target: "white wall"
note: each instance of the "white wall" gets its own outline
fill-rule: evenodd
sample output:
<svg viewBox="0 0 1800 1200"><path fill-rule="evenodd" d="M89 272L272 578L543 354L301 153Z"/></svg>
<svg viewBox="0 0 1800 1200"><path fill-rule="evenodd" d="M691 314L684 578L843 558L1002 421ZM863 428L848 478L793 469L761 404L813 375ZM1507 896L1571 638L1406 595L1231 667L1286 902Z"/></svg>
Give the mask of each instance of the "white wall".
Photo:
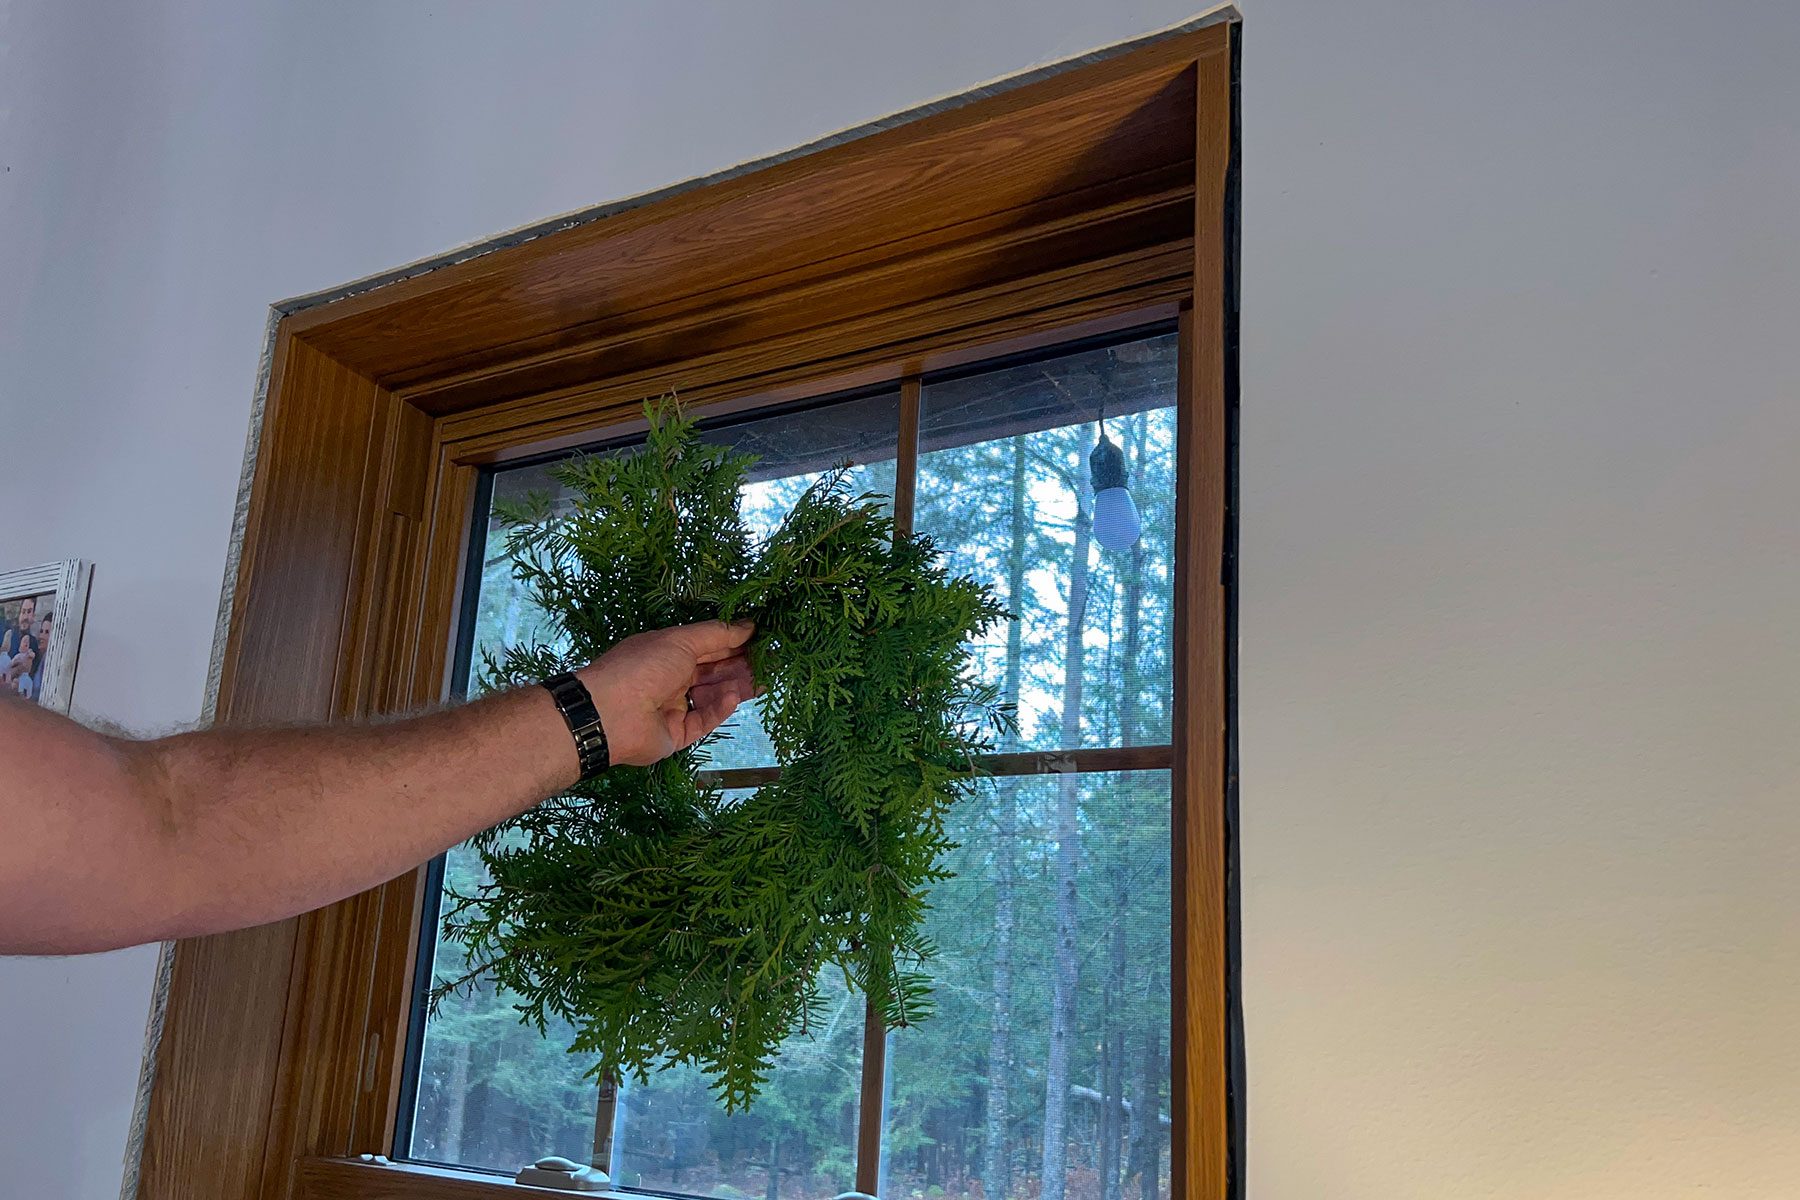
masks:
<svg viewBox="0 0 1800 1200"><path fill-rule="evenodd" d="M1246 40L1243 703L1246 1004L1249 1012L1252 1197L1312 1197L1790 1197L1800 1192L1800 347L1800 5L1441 2L1258 7Z"/></svg>
<svg viewBox="0 0 1800 1200"><path fill-rule="evenodd" d="M1800 1169L1800 559L1793 527L1800 504L1800 9L1790 4L1261 0L1250 11L1245 55L1243 657L1245 940L1252 1198L1786 1196ZM1196 0L949 0L486 4L464 0L135 6L0 0L0 432L29 435L0 471L5 566L79 554L98 562L76 703L82 712L148 731L197 716L266 305L549 215L705 172L998 75L1183 18ZM10 1194L87 1199L115 1194L153 955L135 951L85 960L0 962L0 1164Z"/></svg>

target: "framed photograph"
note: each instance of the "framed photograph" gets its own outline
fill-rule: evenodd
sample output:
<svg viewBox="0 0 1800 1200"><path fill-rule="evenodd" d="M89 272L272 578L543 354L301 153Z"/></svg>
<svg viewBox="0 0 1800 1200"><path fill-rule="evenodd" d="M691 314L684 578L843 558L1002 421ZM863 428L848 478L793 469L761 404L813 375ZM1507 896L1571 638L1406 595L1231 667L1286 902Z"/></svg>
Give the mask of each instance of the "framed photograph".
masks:
<svg viewBox="0 0 1800 1200"><path fill-rule="evenodd" d="M69 709L91 574L91 564L80 560L68 560L26 569L0 572L0 695L18 697L65 714Z"/></svg>

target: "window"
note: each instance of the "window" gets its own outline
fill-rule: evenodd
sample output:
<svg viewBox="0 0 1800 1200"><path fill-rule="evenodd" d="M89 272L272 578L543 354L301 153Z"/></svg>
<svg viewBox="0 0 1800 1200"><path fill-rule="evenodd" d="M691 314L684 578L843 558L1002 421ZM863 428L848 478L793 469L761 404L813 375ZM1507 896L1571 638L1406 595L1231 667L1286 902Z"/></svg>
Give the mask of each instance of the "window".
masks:
<svg viewBox="0 0 1800 1200"><path fill-rule="evenodd" d="M628 430L644 398L676 383L724 437L755 440L768 465L751 501L778 513L796 480L847 454L969 567L1012 585L1014 455L1024 457L1024 565L1016 592L1033 606L1017 637L979 648L992 671L1015 664L1025 722L980 802L967 804L958 880L941 894L940 1018L912 1030L866 1030L850 997L830 1030L784 1056L783 1091L799 1100L723 1122L677 1074L614 1098L611 1118L561 1048L527 1042L509 1014L471 1005L431 1031L414 1014L439 882L421 869L297 919L175 947L137 1178L139 1200L178 1200L201 1178L223 1200L500 1199L518 1192L493 1173L552 1146L584 1159L600 1141L620 1177L646 1189L710 1196L842 1186L924 1196L1041 1190L1041 1200L1141 1198L1147 1184L1182 1200L1235 1196L1229 729L1230 419L1235 371L1235 34L1228 11L1190 27L994 85L787 156L600 209L277 309L215 700L222 722L310 721L404 711L454 695L456 626L525 630L534 616L468 555L493 491L525 485L533 462ZM1067 630L1077 535L1068 484L1104 407L1108 432L1133 458L1146 533L1139 557L1090 552L1077 636ZM747 713L746 732L715 765L749 784L768 766ZM1057 922L1076 930L1073 983L1057 1004ZM973 907L981 922L954 922L951 902Z"/></svg>
<svg viewBox="0 0 1800 1200"><path fill-rule="evenodd" d="M602 1162L622 1187L713 1198L833 1195L861 1182L889 1198L1066 1196L1068 1200L1150 1200L1168 1193L1171 687L1177 337L1157 331L1059 351L714 425L706 436L758 455L744 502L753 524L770 531L805 486L836 462L852 462L857 486L889 495L908 477L897 519L934 538L957 570L989 582L1015 617L976 647L978 669L1018 705L1019 729L991 763L995 775L951 815L956 876L933 891L937 1016L868 1043L862 999L840 991L822 1028L793 1036L755 1107L727 1117L696 1073L682 1067L624 1087L604 1106L582 1060L564 1053L570 1031L521 1029L505 998L487 990L449 999L423 1024L410 1114L395 1152L420 1161L509 1172L547 1153ZM492 518L480 525L480 576L464 648L495 650L532 633L535 613L508 571L502 526ZM1129 549L1106 550L1093 539L1088 460L1101 423L1124 452L1143 533ZM710 763L730 783L773 763L751 707ZM486 489L494 500L554 487L542 463L492 472ZM478 882L479 858L461 849L447 854L441 871L460 889ZM456 946L438 944L437 975L460 973ZM859 1120L873 1126L874 1161L859 1162ZM911 404L916 446L901 448L902 409ZM886 1097L880 1113L862 1114L863 1095Z"/></svg>

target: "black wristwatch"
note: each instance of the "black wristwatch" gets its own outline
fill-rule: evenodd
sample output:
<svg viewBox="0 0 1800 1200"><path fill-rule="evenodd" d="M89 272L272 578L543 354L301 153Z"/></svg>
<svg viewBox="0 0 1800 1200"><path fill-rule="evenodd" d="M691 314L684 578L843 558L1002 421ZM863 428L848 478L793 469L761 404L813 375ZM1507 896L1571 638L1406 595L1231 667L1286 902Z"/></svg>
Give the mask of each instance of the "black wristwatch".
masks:
<svg viewBox="0 0 1800 1200"><path fill-rule="evenodd" d="M574 740L580 762L581 779L586 780L598 775L610 765L609 744L591 695L583 683L572 673L561 673L542 681L542 686L551 694Z"/></svg>

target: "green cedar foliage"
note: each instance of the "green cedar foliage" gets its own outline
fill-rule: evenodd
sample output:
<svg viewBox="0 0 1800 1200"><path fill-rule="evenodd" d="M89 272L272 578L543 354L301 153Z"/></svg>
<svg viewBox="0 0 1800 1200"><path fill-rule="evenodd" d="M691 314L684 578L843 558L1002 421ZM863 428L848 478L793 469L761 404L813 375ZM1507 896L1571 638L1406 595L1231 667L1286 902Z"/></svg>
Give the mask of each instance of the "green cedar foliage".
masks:
<svg viewBox="0 0 1800 1200"><path fill-rule="evenodd" d="M832 968L867 995L890 1026L908 1026L930 1011L925 965L934 949L922 931L928 885L945 878L946 810L973 789L977 757L1007 717L992 688L973 679L967 642L1004 615L986 587L948 574L928 538L898 536L877 495L852 495L838 470L808 489L773 536L755 543L739 517L739 491L751 458L697 440L695 426L669 401L648 405L649 440L638 453L577 457L557 469L573 509L554 515L542 500L504 514L514 572L549 618L552 638L511 647L485 664L491 684L527 684L586 661L636 632L713 618L755 620L750 663L766 690L762 720L783 772L748 798L732 803L703 775L713 737L650 768L616 767L481 836L476 844L492 881L452 898L444 934L461 945L472 968L438 994L486 977L517 997L521 1017L541 1028L558 1016L579 1030L572 1051L596 1056L595 1073L642 1078L667 1064L690 1063L707 1073L728 1109L750 1104L783 1038L819 1019L818 972Z"/></svg>

